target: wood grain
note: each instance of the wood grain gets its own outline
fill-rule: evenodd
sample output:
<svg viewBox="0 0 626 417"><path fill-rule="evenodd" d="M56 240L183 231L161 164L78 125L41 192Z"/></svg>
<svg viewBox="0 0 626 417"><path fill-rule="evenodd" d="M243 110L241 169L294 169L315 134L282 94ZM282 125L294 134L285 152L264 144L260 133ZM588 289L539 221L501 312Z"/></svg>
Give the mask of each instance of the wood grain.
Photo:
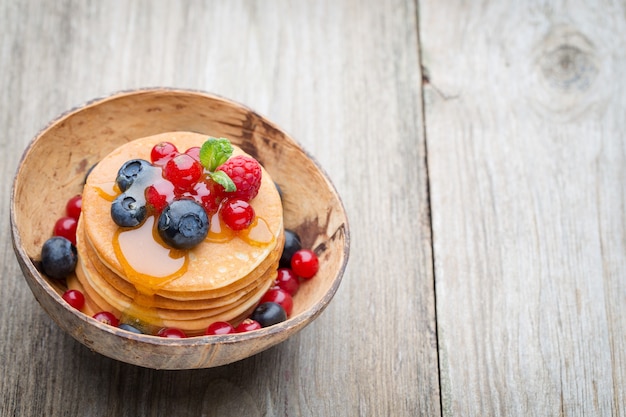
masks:
<svg viewBox="0 0 626 417"><path fill-rule="evenodd" d="M419 22L423 62L429 80L424 92L433 225L442 408L443 415L483 416L490 415L626 415L626 321L623 308L626 300L625 145L623 112L626 83L621 75L626 64L623 46L626 26L624 5L607 2L483 2L421 1Z"/></svg>
<svg viewBox="0 0 626 417"><path fill-rule="evenodd" d="M8 203L2 206L1 248L3 257L0 314L2 373L0 380L0 415L119 415L356 416L384 415L405 416L440 414L434 310L434 295L418 52L416 7L413 1L241 1L218 2L147 0L114 3L83 0L0 2L2 86L0 98L0 142L7 151L0 153L3 178L12 178L22 150L37 131L60 113L89 100L130 88L159 86L204 89L246 104L280 125L319 161L335 184L347 209L352 235L351 261L337 296L317 321L293 338L250 359L214 369L188 372L155 371L123 364L89 351L60 330L36 303L22 277L11 248L8 224ZM3 200L8 202L10 181L0 184Z"/></svg>

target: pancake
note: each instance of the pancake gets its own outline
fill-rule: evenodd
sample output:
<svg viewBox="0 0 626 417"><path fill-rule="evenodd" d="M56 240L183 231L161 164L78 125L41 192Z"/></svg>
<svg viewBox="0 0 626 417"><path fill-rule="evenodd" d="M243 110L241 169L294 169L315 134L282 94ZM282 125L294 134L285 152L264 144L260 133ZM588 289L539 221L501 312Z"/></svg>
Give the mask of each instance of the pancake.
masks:
<svg viewBox="0 0 626 417"><path fill-rule="evenodd" d="M207 239L187 251L168 248L155 231L156 216L150 214L143 225L133 229L119 228L111 218L111 203L117 195L115 181L119 169L126 161L137 158L150 160L150 152L154 145L165 141L173 143L181 152L193 147L200 147L207 140L208 136L189 132L171 132L134 140L120 147L104 158L91 172L84 187L82 199L82 211L77 230L78 262L75 275L67 284L83 291L89 311L109 311L131 325L137 324L152 331L161 327L176 327L191 335L202 334L208 325L216 321L228 321L235 325L249 315L263 295L274 283L284 242L282 207L280 196L269 174L262 167L262 182L257 196L250 201L256 215L255 222L246 231L232 232L215 215L211 220L211 230ZM234 147L233 155L246 155L241 149Z"/></svg>
<svg viewBox="0 0 626 417"><path fill-rule="evenodd" d="M141 320L154 325L160 325L164 320L179 321L195 320L214 317L218 315L228 315L228 319L234 319L237 314L229 313L243 305L248 305L259 298L276 279L276 270L268 270L256 286L246 293L240 294L232 303L213 308L201 310L177 310L158 308L152 305L152 297L144 297L130 298L118 293L110 287L100 287L94 278L93 271L87 263L80 262L77 268L77 278L95 304L106 310L122 315L128 315L140 318Z"/></svg>
<svg viewBox="0 0 626 417"><path fill-rule="evenodd" d="M269 269L277 270L281 250L275 250L248 276L228 287L220 288L214 293L202 293L172 294L174 298L168 298L167 294L163 295L157 293L149 299L153 307L169 309L202 310L231 304L257 287L259 278ZM98 287L109 286L126 298L134 298L138 295L136 288L102 264L92 248L85 240L82 231L82 224L78 225L77 236L79 256L84 260L84 264L90 271L90 275ZM282 248L283 235L281 234L278 248Z"/></svg>
<svg viewBox="0 0 626 417"><path fill-rule="evenodd" d="M160 289L155 292L155 301L161 306L167 308L176 308L175 304L185 304L185 308L193 308L192 305L198 305L200 309L208 303L218 302L221 298L254 285L254 283L264 271L279 260L282 252L282 248L284 241L284 234L282 232L279 236L278 243L275 248L257 268L245 277L241 278L228 286L215 289L211 291L197 291L193 292L171 291ZM77 240L80 242L78 246L80 255L84 258L89 258L100 276L112 286L122 293L130 297L134 296L137 291L134 285L118 275L113 271L101 262L92 246L82 232L82 224L79 224L77 232Z"/></svg>
<svg viewBox="0 0 626 417"><path fill-rule="evenodd" d="M154 279L147 283L150 290L156 291L160 289L177 292L211 291L229 285L254 271L277 245L277 239L283 229L282 208L280 197L269 174L263 168L261 186L258 194L250 203L271 236L270 242L262 245L253 245L236 236L225 244L206 240L187 252L188 262L186 270L180 273L182 269L166 265L164 269L172 268L173 273ZM111 193L117 172L123 163L134 158L150 159L150 151L154 145L164 141L172 142L180 150L202 145L208 136L189 132L173 132L147 137L130 142L118 148L102 160L91 172L83 191L83 210L80 218L85 224L85 233L103 263L117 274L135 285L146 285L119 257L114 244L119 228L113 221L110 214L110 201L115 197ZM142 260L147 267L164 261L168 256L167 251L155 251L153 255L146 251ZM142 244L153 249L156 245L143 239ZM233 155L244 154L242 150L235 147ZM180 275L174 279L170 279L174 275ZM168 255L172 259L172 250Z"/></svg>
<svg viewBox="0 0 626 417"><path fill-rule="evenodd" d="M76 271L78 285L74 284L77 289L81 290L94 311L108 311L121 318L121 322L127 322L132 325L139 323L139 327L157 330L163 327L175 327L186 332L187 336L200 335L212 323L218 321L227 321L235 326L249 315L256 305L259 299L272 285L276 277L275 271L268 275L265 280L247 299L235 304L225 311L217 311L207 316L182 318L162 317L158 314L167 314L163 309L153 310L157 315L150 314L150 310L140 309L132 303L128 306L117 306L109 304L91 284L85 273L86 270L79 260Z"/></svg>

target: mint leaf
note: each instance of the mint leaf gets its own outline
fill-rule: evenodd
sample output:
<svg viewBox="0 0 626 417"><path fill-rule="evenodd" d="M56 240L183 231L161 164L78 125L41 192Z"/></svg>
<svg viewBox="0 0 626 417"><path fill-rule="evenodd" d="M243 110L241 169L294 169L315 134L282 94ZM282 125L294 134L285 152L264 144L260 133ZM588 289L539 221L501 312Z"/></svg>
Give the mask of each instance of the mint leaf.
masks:
<svg viewBox="0 0 626 417"><path fill-rule="evenodd" d="M233 152L233 148L229 140L225 138L216 138L210 137L201 147L199 155L201 164L208 170L212 172L229 158Z"/></svg>
<svg viewBox="0 0 626 417"><path fill-rule="evenodd" d="M225 172L221 171L217 171L211 172L209 174L213 181L223 186L226 192L232 192L236 191L236 186L232 180Z"/></svg>

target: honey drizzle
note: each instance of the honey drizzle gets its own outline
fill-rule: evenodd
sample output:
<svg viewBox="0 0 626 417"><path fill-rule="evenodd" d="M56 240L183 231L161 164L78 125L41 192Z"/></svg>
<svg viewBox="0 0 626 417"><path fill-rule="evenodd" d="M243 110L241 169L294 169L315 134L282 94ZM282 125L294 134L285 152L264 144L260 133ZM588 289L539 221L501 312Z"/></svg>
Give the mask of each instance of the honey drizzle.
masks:
<svg viewBox="0 0 626 417"><path fill-rule="evenodd" d="M211 216L210 221L210 225L208 234L206 240L210 242L217 243L224 243L229 241L235 237L235 232L230 229L226 225L221 219L221 218L217 212Z"/></svg>
<svg viewBox="0 0 626 417"><path fill-rule="evenodd" d="M275 240L274 234L272 233L266 220L262 218L257 216L249 227L240 232L240 236L243 240L252 245L257 246L264 246L271 243Z"/></svg>
<svg viewBox="0 0 626 417"><path fill-rule="evenodd" d="M102 183L94 187L99 196L108 201L112 203L120 193L119 187L117 186L116 182L108 182L106 183Z"/></svg>
<svg viewBox="0 0 626 417"><path fill-rule="evenodd" d="M126 317L130 317L140 322L153 322L158 315L154 298L157 291L171 281L180 277L187 271L189 260L189 255L187 251L177 250L168 247L161 239L155 229L155 217L150 215L141 226L131 229L118 229L114 235L112 242L116 257L122 266L125 276L135 287L137 291L128 309L122 313Z"/></svg>

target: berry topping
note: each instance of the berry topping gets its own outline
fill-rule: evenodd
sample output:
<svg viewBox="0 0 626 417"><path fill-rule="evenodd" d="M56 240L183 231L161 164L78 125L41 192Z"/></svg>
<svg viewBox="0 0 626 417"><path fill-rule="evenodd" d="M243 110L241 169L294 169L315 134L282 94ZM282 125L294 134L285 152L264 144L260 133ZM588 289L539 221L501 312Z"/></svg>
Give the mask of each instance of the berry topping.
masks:
<svg viewBox="0 0 626 417"><path fill-rule="evenodd" d="M188 336L182 330L175 328L162 328L162 329L158 331L157 335L161 337L168 338L174 338L178 339L185 338Z"/></svg>
<svg viewBox="0 0 626 417"><path fill-rule="evenodd" d="M158 222L158 232L161 237L168 245L178 249L188 249L198 244L204 240L208 234L209 220L205 211L199 204L192 200L175 200L165 208L159 217Z"/></svg>
<svg viewBox="0 0 626 417"><path fill-rule="evenodd" d="M254 219L255 215L253 207L246 201L237 199L233 200L229 200L223 201L220 211L221 218L230 229L237 231L245 229L251 225Z"/></svg>
<svg viewBox="0 0 626 417"><path fill-rule="evenodd" d="M116 183L122 192L126 191L132 185L134 181L142 175L146 169L152 165L149 162L142 159L133 159L125 162L119 170L118 175L116 179Z"/></svg>
<svg viewBox="0 0 626 417"><path fill-rule="evenodd" d="M49 239L43 244L41 255L42 268L45 273L52 278L59 279L63 279L72 273L75 269L77 261L77 251L75 246L67 239L63 237L57 236Z"/></svg>
<svg viewBox="0 0 626 417"><path fill-rule="evenodd" d="M66 212L68 216L78 220L80 216L82 207L82 195L76 195L69 200L66 205Z"/></svg>
<svg viewBox="0 0 626 417"><path fill-rule="evenodd" d="M220 203L223 198L222 192L223 188L209 177L207 177L195 185L192 191L188 193L188 196L192 198L197 202L203 206L208 215L212 215L218 211Z"/></svg>
<svg viewBox="0 0 626 417"><path fill-rule="evenodd" d="M78 310L82 309L85 303L84 295L80 291L76 290L66 290L62 296L62 297L69 305Z"/></svg>
<svg viewBox="0 0 626 417"><path fill-rule="evenodd" d="M200 161L200 147L191 147L193 148L189 148L185 153L188 155L189 155L197 161Z"/></svg>
<svg viewBox="0 0 626 417"><path fill-rule="evenodd" d="M203 171L203 166L189 155L185 154L181 154L169 160L163 169L164 177L173 183L176 188L183 190L191 188L201 178Z"/></svg>
<svg viewBox="0 0 626 417"><path fill-rule="evenodd" d="M155 181L154 183L146 188L145 195L147 204L151 205L158 214L166 207L168 203L172 202L174 197L174 187L172 183L164 179Z"/></svg>
<svg viewBox="0 0 626 417"><path fill-rule="evenodd" d="M95 314L94 314L93 318L98 321L105 324L110 325L114 327L118 327L119 321L111 312L106 311L102 311Z"/></svg>
<svg viewBox="0 0 626 417"><path fill-rule="evenodd" d="M316 254L312 251L308 249L301 249L294 254L291 259L291 265L292 269L296 275L303 278L308 279L312 278L317 272L319 268L319 262Z"/></svg>
<svg viewBox="0 0 626 417"><path fill-rule="evenodd" d="M230 334L235 333L235 329L230 323L226 322L219 321L211 324L206 330L205 335L219 335Z"/></svg>
<svg viewBox="0 0 626 417"><path fill-rule="evenodd" d="M113 202L111 206L111 216L113 220L118 226L125 227L136 227L143 223L147 215L146 206L138 201L133 197L124 193L118 196Z"/></svg>
<svg viewBox="0 0 626 417"><path fill-rule="evenodd" d="M249 201L257 195L261 184L262 171L258 162L254 159L248 156L243 155L239 155L229 159L216 170L226 173L235 185L236 189L228 197Z"/></svg>
<svg viewBox="0 0 626 417"><path fill-rule="evenodd" d="M235 332L238 333L242 333L260 329L262 327L258 321L249 318L247 319L246 319L242 322L235 328Z"/></svg>
<svg viewBox="0 0 626 417"><path fill-rule="evenodd" d="M288 293L293 296L297 293L300 283L296 274L289 268L279 268L277 272L277 277L275 281L275 285Z"/></svg>
<svg viewBox="0 0 626 417"><path fill-rule="evenodd" d="M250 317L250 319L259 323L263 327L268 327L286 320L287 316L286 312L280 304L272 302L264 302L255 309Z"/></svg>
<svg viewBox="0 0 626 417"><path fill-rule="evenodd" d="M131 325L124 323L123 323L118 326L121 329L134 333L138 334L142 334L142 331Z"/></svg>
<svg viewBox="0 0 626 417"><path fill-rule="evenodd" d="M285 229L284 232L285 240L283 252L280 259L279 264L282 267L291 268L291 258L295 252L303 248L298 234L293 231L289 229Z"/></svg>
<svg viewBox="0 0 626 417"><path fill-rule="evenodd" d="M287 316L290 316L293 306L293 300L291 295L286 291L282 289L278 288L274 288L267 291L261 299L260 301L261 303L268 302L273 302L281 305L283 308Z"/></svg>
<svg viewBox="0 0 626 417"><path fill-rule="evenodd" d="M64 237L69 240L72 244L76 245L76 240L77 220L72 217L60 217L55 223L53 234L55 236L59 236Z"/></svg>
<svg viewBox="0 0 626 417"><path fill-rule="evenodd" d="M224 171L217 170L217 168L228 160L232 154L233 148L228 139L222 138L209 138L202 146L199 153L200 161L202 165L207 171L211 179L223 187L226 192L232 192L236 190L236 187L234 183Z"/></svg>
<svg viewBox="0 0 626 417"><path fill-rule="evenodd" d="M151 151L151 160L153 164L160 165L164 165L172 158L178 155L178 151L175 145L169 142L161 142L153 147Z"/></svg>

